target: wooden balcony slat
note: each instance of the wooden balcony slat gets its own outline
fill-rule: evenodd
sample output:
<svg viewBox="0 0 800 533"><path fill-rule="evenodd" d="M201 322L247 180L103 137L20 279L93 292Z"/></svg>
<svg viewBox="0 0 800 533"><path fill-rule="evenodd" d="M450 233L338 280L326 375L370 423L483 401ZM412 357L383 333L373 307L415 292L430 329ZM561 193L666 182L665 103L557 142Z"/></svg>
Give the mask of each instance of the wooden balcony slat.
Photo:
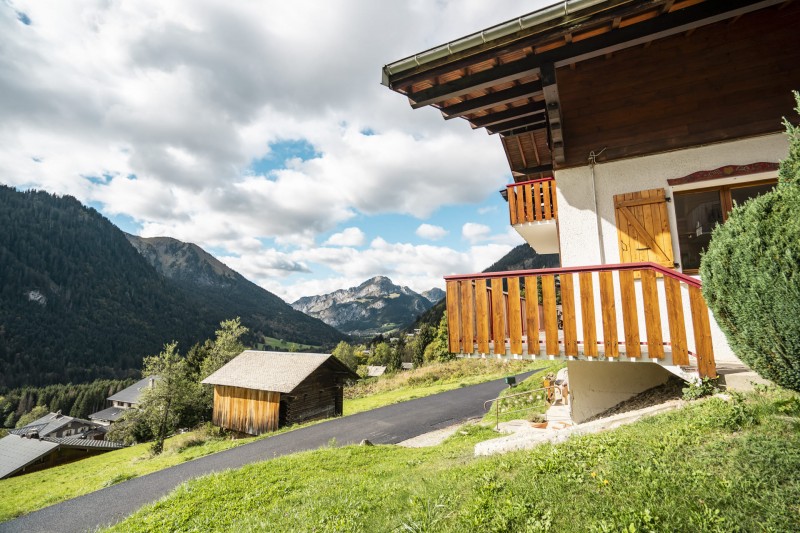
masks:
<svg viewBox="0 0 800 533"><path fill-rule="evenodd" d="M446 283L446 297L449 344L449 351L453 353L458 353L461 351L460 346L461 330L459 320L458 283L459 282L451 281L446 282Z"/></svg>
<svg viewBox="0 0 800 533"><path fill-rule="evenodd" d="M559 346L557 316L557 307L554 275L545 275L541 277L544 321L546 355L560 355Z"/></svg>
<svg viewBox="0 0 800 533"><path fill-rule="evenodd" d="M672 361L674 365L685 366L689 365L687 342L684 316L683 311L680 282L672 277L664 276L664 281L667 311L672 351Z"/></svg>
<svg viewBox="0 0 800 533"><path fill-rule="evenodd" d="M563 323L564 345L565 356L577 356L578 352L576 312L573 275L569 273L559 275L560 282Z"/></svg>
<svg viewBox="0 0 800 533"><path fill-rule="evenodd" d="M614 290L612 272L608 271L600 271L599 276L600 294L602 315L605 353L606 357L618 357L619 353Z"/></svg>
<svg viewBox="0 0 800 533"><path fill-rule="evenodd" d="M534 219L534 214L536 206L533 200L532 191L532 185L527 183L524 187L524 194L526 205L526 220L529 222L533 222L535 218Z"/></svg>
<svg viewBox="0 0 800 533"><path fill-rule="evenodd" d="M557 219L557 192L555 184L555 180L550 184L552 185L551 190L551 200L552 206L551 213L552 219Z"/></svg>
<svg viewBox="0 0 800 533"><path fill-rule="evenodd" d="M592 275L590 272L580 272L579 278L583 331L584 355L595 357L598 355L594 294Z"/></svg>
<svg viewBox="0 0 800 533"><path fill-rule="evenodd" d="M538 300L537 277L528 275L525 279L526 309L526 323L528 346L528 353L531 355L539 355L539 309Z"/></svg>
<svg viewBox="0 0 800 533"><path fill-rule="evenodd" d="M511 187L507 189L508 194L507 195L508 203L509 207L510 223L512 226L518 223L517 219L516 200L515 187Z"/></svg>
<svg viewBox="0 0 800 533"><path fill-rule="evenodd" d="M541 196L542 182L537 182L532 184L533 198L533 203L534 221L542 221Z"/></svg>
<svg viewBox="0 0 800 533"><path fill-rule="evenodd" d="M516 201L517 215L516 217L517 223L524 223L526 220L525 210L526 208L526 204L524 196L524 187L518 187L520 186L512 188L515 192L516 197Z"/></svg>
<svg viewBox="0 0 800 533"><path fill-rule="evenodd" d="M547 182L542 182L542 195L544 211L543 216L543 220L552 220L551 201L551 187L552 181Z"/></svg>
<svg viewBox="0 0 800 533"><path fill-rule="evenodd" d="M662 332L658 291L656 281L656 273L651 270L643 270L641 273L641 282L643 298L643 303L648 346L648 354L651 359L660 359L664 357L663 335Z"/></svg>
<svg viewBox="0 0 800 533"><path fill-rule="evenodd" d="M519 277L508 278L508 324L511 355L522 355L522 315L520 294Z"/></svg>
<svg viewBox="0 0 800 533"><path fill-rule="evenodd" d="M622 313L625 342L626 355L629 357L641 357L641 350L637 308L637 304L635 295L634 276L634 271L621 271L619 274L620 290L620 300Z"/></svg>
<svg viewBox="0 0 800 533"><path fill-rule="evenodd" d="M476 317L478 352L482 354L489 354L489 313L487 284L485 279L478 279L475 283Z"/></svg>
<svg viewBox="0 0 800 533"><path fill-rule="evenodd" d="M464 353L470 354L474 352L474 318L473 314L474 310L473 283L468 280L460 282L461 296L461 325L463 333L462 340L464 344Z"/></svg>
<svg viewBox="0 0 800 533"><path fill-rule="evenodd" d="M700 289L696 287L689 287L689 295L695 341L698 371L701 377L715 378L717 376L716 372L707 306Z"/></svg>
<svg viewBox="0 0 800 533"><path fill-rule="evenodd" d="M491 280L492 320L492 336L494 343L494 354L505 354L505 346L506 332L504 312L503 281L501 278L495 278Z"/></svg>

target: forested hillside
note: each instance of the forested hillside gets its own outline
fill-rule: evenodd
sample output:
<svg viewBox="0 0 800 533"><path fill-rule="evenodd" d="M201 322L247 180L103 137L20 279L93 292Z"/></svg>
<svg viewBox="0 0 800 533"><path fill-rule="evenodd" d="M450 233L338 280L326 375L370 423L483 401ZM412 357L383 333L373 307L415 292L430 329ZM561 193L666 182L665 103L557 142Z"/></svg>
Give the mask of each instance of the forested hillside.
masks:
<svg viewBox="0 0 800 533"><path fill-rule="evenodd" d="M100 378L127 378L140 376L142 356L159 352L165 342L177 340L184 349L211 336L221 320L240 315L244 324L266 323L266 317L275 314L280 300L272 294L277 306L221 305L219 295L187 287L161 275L130 243L124 233L93 209L84 206L73 197L60 197L37 191L20 192L0 185L0 361L0 389L26 385L44 385L54 383L84 383ZM285 313L280 316L281 328L269 329L265 326L261 332L302 343L318 345L338 340L326 325L316 321L322 334L305 322L301 332L292 329L296 312L283 302ZM240 292L232 291L231 298L248 299ZM250 320L257 313L261 314L261 322Z"/></svg>
<svg viewBox="0 0 800 533"><path fill-rule="evenodd" d="M143 238L127 234L128 239L158 272L191 297L197 299L206 313L219 317L216 322L239 315L243 325L250 330L244 340L246 344L253 345L262 341L264 336L301 344L306 344L328 348L347 338L343 333L319 320L294 309L280 298L246 279L241 275L225 265L198 246L167 237Z"/></svg>

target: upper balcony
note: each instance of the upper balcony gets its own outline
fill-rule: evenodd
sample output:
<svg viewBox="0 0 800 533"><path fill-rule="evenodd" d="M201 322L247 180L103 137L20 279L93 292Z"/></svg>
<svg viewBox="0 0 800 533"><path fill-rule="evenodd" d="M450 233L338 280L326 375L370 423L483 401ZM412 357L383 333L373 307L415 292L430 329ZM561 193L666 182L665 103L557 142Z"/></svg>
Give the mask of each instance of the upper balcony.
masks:
<svg viewBox="0 0 800 533"><path fill-rule="evenodd" d="M511 225L538 254L553 254L559 252L559 245L557 225L557 208L555 179L551 178L540 179L507 185L507 195Z"/></svg>

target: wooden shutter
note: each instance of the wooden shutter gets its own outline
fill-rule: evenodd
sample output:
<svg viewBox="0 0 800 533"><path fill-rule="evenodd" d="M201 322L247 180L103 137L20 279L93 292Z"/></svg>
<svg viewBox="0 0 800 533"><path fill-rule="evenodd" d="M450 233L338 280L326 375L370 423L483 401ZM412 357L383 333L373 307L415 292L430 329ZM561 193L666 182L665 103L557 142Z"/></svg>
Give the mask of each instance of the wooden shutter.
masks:
<svg viewBox="0 0 800 533"><path fill-rule="evenodd" d="M664 189L654 189L630 193L615 195L614 200L621 263L636 262L653 262L669 268L674 268L673 251L666 206L666 197Z"/></svg>

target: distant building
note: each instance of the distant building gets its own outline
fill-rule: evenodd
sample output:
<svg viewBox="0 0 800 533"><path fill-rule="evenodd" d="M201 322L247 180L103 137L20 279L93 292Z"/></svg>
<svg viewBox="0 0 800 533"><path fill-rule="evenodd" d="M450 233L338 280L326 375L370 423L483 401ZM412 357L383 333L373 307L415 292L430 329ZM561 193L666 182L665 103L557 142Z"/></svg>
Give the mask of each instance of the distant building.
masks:
<svg viewBox="0 0 800 533"><path fill-rule="evenodd" d="M104 441L105 431L103 427L90 421L63 415L59 412L51 413L20 428L10 430L10 434L0 440L0 479L47 468L123 447L120 443Z"/></svg>
<svg viewBox="0 0 800 533"><path fill-rule="evenodd" d="M240 432L255 435L276 430L280 427L305 421L342 415L343 387L346 381L360 379L357 375L334 356L327 354L272 352L247 350L201 382L214 385L213 423L218 426Z"/></svg>
<svg viewBox="0 0 800 533"><path fill-rule="evenodd" d="M139 403L142 392L148 388L152 387L159 378L158 376L149 376L107 398L111 405L107 408L89 415L89 419L101 425L107 426L116 421L129 409L137 407Z"/></svg>
<svg viewBox="0 0 800 533"><path fill-rule="evenodd" d="M367 368L367 377L378 377L383 375L386 370L386 366L369 365Z"/></svg>

